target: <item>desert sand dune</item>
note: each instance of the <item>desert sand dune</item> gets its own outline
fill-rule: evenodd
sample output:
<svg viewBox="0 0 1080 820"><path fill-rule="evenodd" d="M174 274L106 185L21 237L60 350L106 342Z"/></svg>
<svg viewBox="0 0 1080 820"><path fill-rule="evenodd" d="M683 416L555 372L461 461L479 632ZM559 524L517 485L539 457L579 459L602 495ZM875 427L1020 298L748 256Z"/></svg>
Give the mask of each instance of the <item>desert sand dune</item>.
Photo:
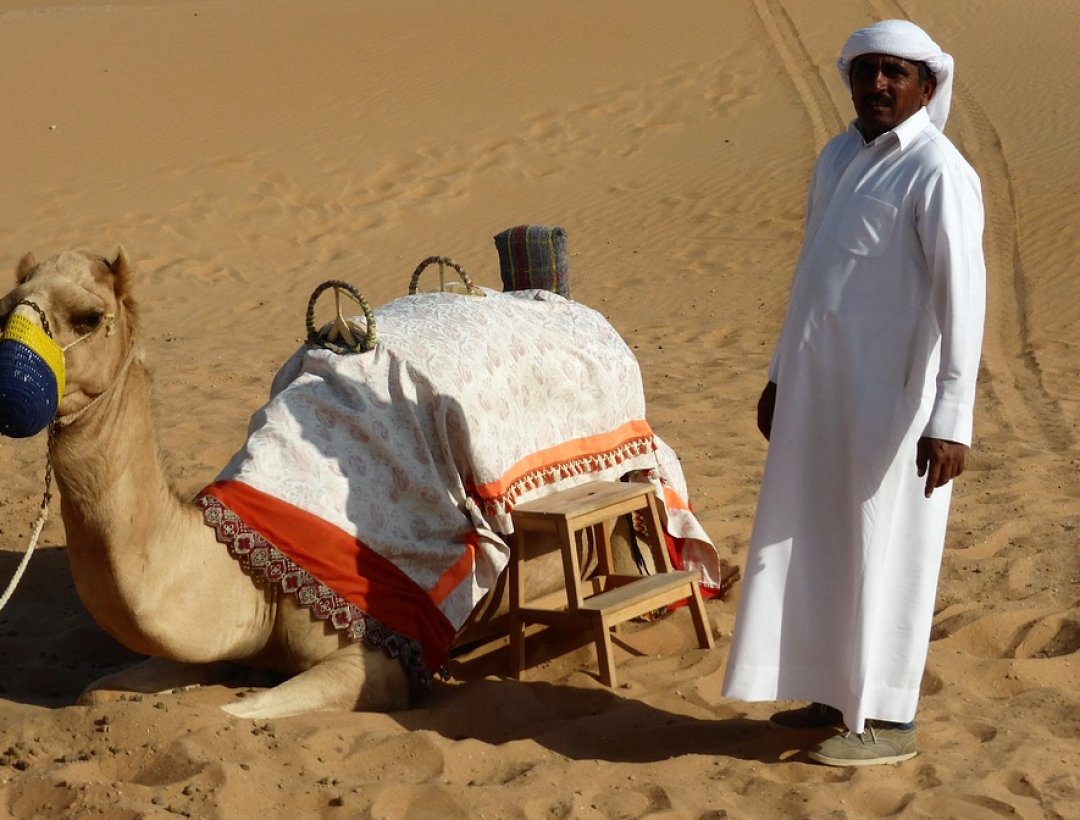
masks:
<svg viewBox="0 0 1080 820"><path fill-rule="evenodd" d="M805 190L815 153L852 115L833 61L847 33L878 18L913 18L957 58L958 76L948 133L981 174L986 204L989 304L973 453L956 491L920 708L920 756L901 766L849 771L810 764L803 739L765 728L772 705L727 702L718 695L740 587L707 605L719 645L698 650L687 612L629 626L617 641L620 687L601 687L590 647L566 635L529 645L535 666L522 682L504 679L501 653L464 655L418 708L400 714L317 714L262 723L227 718L217 707L270 681L242 670L230 685L72 706L85 684L136 659L89 620L71 585L57 500L28 573L0 619L0 817L117 817L626 818L815 817L1034 818L1080 816L1080 488L1077 252L1080 247L1080 119L1069 101L1078 4L908 0L749 0L663 4L417 0L402 2L0 0L0 44L7 68L0 138L7 159L0 198L0 268L79 245L106 254L122 243L141 269L138 288L161 447L179 491L190 495L209 483L240 444L277 368L301 341L307 296L326 278L353 281L376 306L404 294L414 265L432 253L454 256L480 285L499 287L495 232L529 221L568 229L574 297L604 312L634 348L643 368L652 426L679 452L699 518L731 566L744 561L765 450L753 417L801 238ZM0 442L0 581L5 587L23 553L43 490L45 437Z"/></svg>

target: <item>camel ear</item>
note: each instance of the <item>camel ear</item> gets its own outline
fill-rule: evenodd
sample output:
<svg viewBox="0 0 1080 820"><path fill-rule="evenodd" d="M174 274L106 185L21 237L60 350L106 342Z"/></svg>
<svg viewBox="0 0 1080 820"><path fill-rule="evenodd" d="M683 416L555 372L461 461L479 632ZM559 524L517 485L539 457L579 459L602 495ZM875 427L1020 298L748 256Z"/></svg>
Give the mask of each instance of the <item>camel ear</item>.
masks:
<svg viewBox="0 0 1080 820"><path fill-rule="evenodd" d="M117 296L122 298L130 294L136 268L130 260L123 246L118 246L116 259L107 264L116 278L114 290Z"/></svg>
<svg viewBox="0 0 1080 820"><path fill-rule="evenodd" d="M31 252L24 255L18 264L16 274L17 284L22 284L26 279L30 272L37 264L34 254Z"/></svg>

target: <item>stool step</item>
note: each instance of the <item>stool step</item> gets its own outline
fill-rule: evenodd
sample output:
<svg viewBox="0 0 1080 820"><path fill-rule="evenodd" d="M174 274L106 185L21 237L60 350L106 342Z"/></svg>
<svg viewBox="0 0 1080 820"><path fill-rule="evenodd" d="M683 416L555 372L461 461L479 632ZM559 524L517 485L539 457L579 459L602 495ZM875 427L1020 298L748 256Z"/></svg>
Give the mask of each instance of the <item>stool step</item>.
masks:
<svg viewBox="0 0 1080 820"><path fill-rule="evenodd" d="M601 682L614 687L616 678L610 630L623 622L686 598L701 648L713 647L711 630L698 586L696 571L674 571L668 553L659 501L651 483L593 481L518 505L512 512L514 531L509 569L510 611L508 621L512 675L519 676L524 666L524 630L529 623L589 629L595 642ZM611 534L618 518L629 513L639 513L644 520L643 540L648 544L657 573L646 576L615 575ZM530 540L535 555L556 548L562 553L566 605L548 609L549 600L525 601L526 540ZM578 552L586 530L591 531L597 555L597 570L584 578ZM592 586L591 594L582 586Z"/></svg>
<svg viewBox="0 0 1080 820"><path fill-rule="evenodd" d="M642 496L647 493L654 492L652 486L644 483L593 481L557 493L517 505L514 510L514 514L519 516L525 513L546 515L557 514L572 517Z"/></svg>
<svg viewBox="0 0 1080 820"><path fill-rule="evenodd" d="M605 521L611 521L626 513L644 509L649 505L646 496L655 496L655 491L650 483L592 481L551 495L520 504L513 511L514 527L533 532L557 532L561 523L576 530Z"/></svg>
<svg viewBox="0 0 1080 820"><path fill-rule="evenodd" d="M698 575L693 571L674 571L639 578L627 583L586 598L579 610L601 612L612 617L614 622L618 622L617 613L627 612L626 618L633 618L654 606L641 606L658 595L662 599L655 604L656 608L673 602L671 592L681 587L686 586L686 598L691 596L690 582Z"/></svg>

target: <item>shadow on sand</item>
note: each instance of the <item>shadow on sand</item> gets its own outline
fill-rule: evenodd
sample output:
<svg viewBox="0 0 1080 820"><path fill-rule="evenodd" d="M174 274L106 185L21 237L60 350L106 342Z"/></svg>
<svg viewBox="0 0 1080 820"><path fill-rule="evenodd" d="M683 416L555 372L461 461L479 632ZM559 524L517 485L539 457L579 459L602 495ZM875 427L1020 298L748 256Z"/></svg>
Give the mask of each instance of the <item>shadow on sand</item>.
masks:
<svg viewBox="0 0 1080 820"><path fill-rule="evenodd" d="M502 667L502 652L496 649L482 663L458 667L458 685L436 685L423 704L393 717L404 729L433 731L451 740L473 739L495 745L528 739L570 759L594 759L615 762L652 762L685 755L710 755L773 763L791 756L793 739L789 733L770 731L763 722L731 717L733 710L715 706L717 718L704 718L672 712L605 688L583 688L570 685L499 679L492 670ZM0 698L51 709L70 705L90 682L142 659L109 637L91 620L75 592L64 548L52 547L37 550L13 598L0 616ZM0 578L10 579L21 557L18 553L0 552ZM569 647L565 644L549 648L560 653Z"/></svg>
<svg viewBox="0 0 1080 820"><path fill-rule="evenodd" d="M405 729L433 731L451 740L472 739L495 745L527 739L570 759L631 763L654 762L687 755L708 755L772 763L785 759L804 758L797 746L805 739L769 729L764 721L732 717L703 718L671 712L609 689L576 687L563 684L485 678L454 687L438 688L424 707L393 715Z"/></svg>
<svg viewBox="0 0 1080 820"><path fill-rule="evenodd" d="M17 702L52 707L69 705L92 680L138 661L141 657L120 645L96 625L79 600L70 573L66 551L63 547L41 547L35 551L15 592L0 616L0 696ZM0 552L0 578L5 588L17 569L22 553Z"/></svg>

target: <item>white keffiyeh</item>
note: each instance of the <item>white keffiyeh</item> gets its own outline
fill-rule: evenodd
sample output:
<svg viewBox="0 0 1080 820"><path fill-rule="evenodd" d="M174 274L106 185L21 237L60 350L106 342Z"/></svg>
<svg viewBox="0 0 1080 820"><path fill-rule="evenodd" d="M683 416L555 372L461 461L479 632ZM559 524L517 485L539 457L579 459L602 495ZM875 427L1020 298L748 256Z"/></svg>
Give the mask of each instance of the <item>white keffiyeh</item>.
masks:
<svg viewBox="0 0 1080 820"><path fill-rule="evenodd" d="M837 63L839 72L850 90L850 67L855 58L865 54L887 54L908 60L926 63L935 76L936 88L926 108L931 121L939 130L943 130L950 108L954 68L953 57L942 50L921 27L905 20L884 20L854 32L845 43Z"/></svg>

